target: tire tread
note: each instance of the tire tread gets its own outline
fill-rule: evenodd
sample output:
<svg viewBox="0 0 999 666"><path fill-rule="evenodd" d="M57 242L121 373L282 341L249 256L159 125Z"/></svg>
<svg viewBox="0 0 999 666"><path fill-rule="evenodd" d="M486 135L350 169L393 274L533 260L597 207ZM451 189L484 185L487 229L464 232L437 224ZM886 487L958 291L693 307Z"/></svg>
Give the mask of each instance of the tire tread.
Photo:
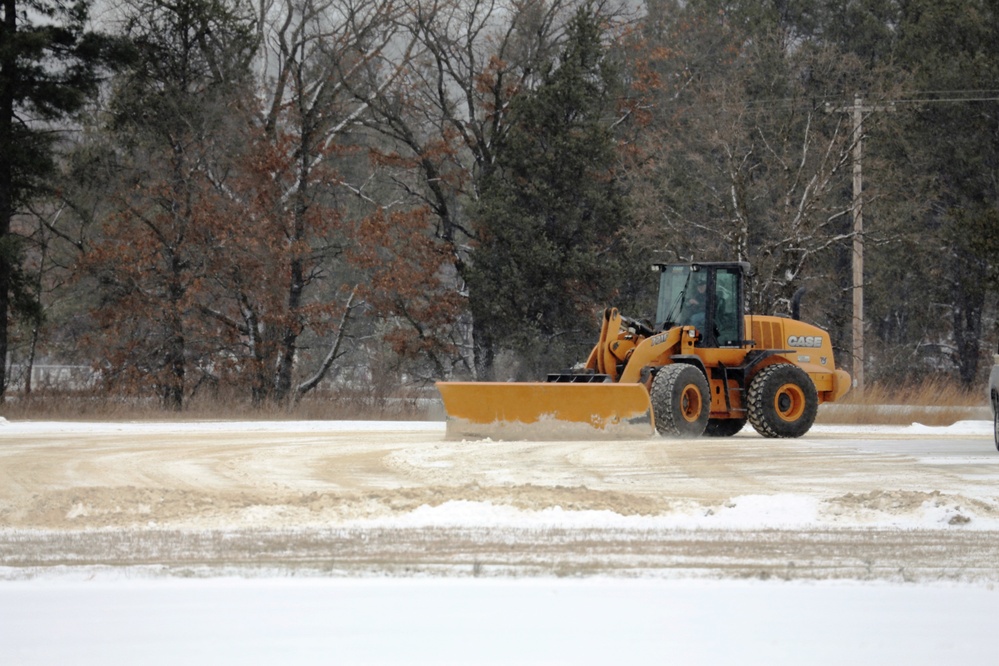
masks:
<svg viewBox="0 0 999 666"><path fill-rule="evenodd" d="M768 366L760 371L751 381L747 394L748 417L751 424L761 435L771 438L791 438L803 436L811 428L817 414L818 400L815 388L809 376L797 366L787 363L781 363ZM800 418L793 422L785 421L779 416L773 406L774 397L779 386L795 381L805 392L806 405L804 412Z"/></svg>

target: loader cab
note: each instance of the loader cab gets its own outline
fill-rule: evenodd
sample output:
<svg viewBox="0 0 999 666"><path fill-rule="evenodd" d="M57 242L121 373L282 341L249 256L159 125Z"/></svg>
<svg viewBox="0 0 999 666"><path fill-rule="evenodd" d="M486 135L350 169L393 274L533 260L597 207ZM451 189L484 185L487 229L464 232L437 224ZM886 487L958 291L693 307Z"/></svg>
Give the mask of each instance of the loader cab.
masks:
<svg viewBox="0 0 999 666"><path fill-rule="evenodd" d="M666 330L678 326L695 326L702 335L698 347L738 347L743 345L744 337L743 305L744 301L744 276L748 271L748 263L732 263L655 264L652 268L660 273L660 286L656 318L656 330Z"/></svg>

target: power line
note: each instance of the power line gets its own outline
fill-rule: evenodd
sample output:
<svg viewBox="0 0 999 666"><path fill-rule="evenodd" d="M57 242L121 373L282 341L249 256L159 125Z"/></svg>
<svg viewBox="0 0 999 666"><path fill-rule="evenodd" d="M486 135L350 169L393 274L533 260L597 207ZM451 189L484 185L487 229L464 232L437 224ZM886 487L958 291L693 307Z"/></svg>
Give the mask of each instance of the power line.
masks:
<svg viewBox="0 0 999 666"><path fill-rule="evenodd" d="M959 95L973 94L977 95L990 94L995 94L999 95L999 89L943 89L939 90L921 90L911 91L909 94L917 95L922 94L936 94Z"/></svg>
<svg viewBox="0 0 999 666"><path fill-rule="evenodd" d="M999 101L999 90L989 90L967 91L957 90L953 91L918 91L906 92L904 96L896 97L887 97L879 101L884 104L909 105L936 104L944 103L953 104L972 102L994 102ZM765 98L749 100L735 100L717 103L717 106L725 106L749 108L754 107L781 107L806 106L814 108L835 103L820 96L808 95L803 95L795 98ZM935 98L921 98L917 95L933 95L936 94L946 94L952 96ZM958 96L966 93L974 96ZM708 106L700 102L698 106Z"/></svg>
<svg viewBox="0 0 999 666"><path fill-rule="evenodd" d="M922 104L945 103L983 102L992 101L999 101L999 95L988 97L965 97L922 99L897 99L889 100L893 104Z"/></svg>

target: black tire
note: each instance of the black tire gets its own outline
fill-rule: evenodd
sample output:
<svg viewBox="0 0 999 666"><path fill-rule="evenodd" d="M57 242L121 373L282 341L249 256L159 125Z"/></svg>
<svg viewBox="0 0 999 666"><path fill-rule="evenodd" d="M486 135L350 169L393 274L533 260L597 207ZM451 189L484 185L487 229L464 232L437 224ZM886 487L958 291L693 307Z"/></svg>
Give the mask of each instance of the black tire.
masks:
<svg viewBox="0 0 999 666"><path fill-rule="evenodd" d="M650 394L656 428L663 437L686 438L698 437L704 433L710 412L710 394L707 379L699 369L691 365L678 363L662 367L654 378Z"/></svg>
<svg viewBox="0 0 999 666"><path fill-rule="evenodd" d="M762 436L776 438L791 438L803 436L813 425L818 410L818 399L816 390L808 374L796 366L788 364L768 365L751 380L747 397L749 422Z"/></svg>
<svg viewBox="0 0 999 666"><path fill-rule="evenodd" d="M999 397L994 395L992 399L993 423L994 427L994 440L997 450L999 450Z"/></svg>
<svg viewBox="0 0 999 666"><path fill-rule="evenodd" d="M734 419L709 419L705 428L704 435L710 437L730 437L740 432L746 424L746 419L732 418Z"/></svg>

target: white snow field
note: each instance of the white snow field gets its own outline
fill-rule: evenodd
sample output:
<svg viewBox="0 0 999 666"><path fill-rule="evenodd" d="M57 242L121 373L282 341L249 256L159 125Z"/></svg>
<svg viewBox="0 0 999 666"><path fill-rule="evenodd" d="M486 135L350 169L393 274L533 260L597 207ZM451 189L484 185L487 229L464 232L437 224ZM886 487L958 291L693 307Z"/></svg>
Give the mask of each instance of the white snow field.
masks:
<svg viewBox="0 0 999 666"><path fill-rule="evenodd" d="M312 579L274 578L169 580L162 579L65 581L46 579L0 584L0 662L10 665L205 664L776 664L995 664L994 618L999 608L999 594L991 587L943 585L622 579Z"/></svg>
<svg viewBox="0 0 999 666"><path fill-rule="evenodd" d="M990 629L999 613L999 464L989 421L965 421L948 428L819 426L799 440L765 440L749 430L722 440L595 442L447 441L441 423L304 422L78 423L0 421L0 664L968 664L997 664L996 638Z"/></svg>

